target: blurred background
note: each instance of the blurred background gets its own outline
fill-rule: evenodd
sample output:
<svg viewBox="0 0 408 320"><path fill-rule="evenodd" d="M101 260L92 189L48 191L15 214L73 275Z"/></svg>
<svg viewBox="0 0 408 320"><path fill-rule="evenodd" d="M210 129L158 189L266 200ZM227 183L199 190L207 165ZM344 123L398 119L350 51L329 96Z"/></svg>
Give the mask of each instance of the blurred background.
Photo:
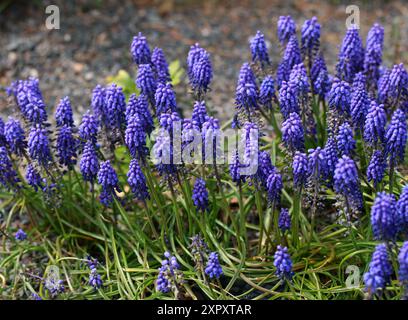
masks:
<svg viewBox="0 0 408 320"><path fill-rule="evenodd" d="M32 1L0 0L0 86L5 87L13 80L34 76L40 78L40 86L49 109L53 110L61 97L68 95L74 108L80 113L89 108L92 89L99 83L104 84L121 70L127 71L125 76L132 80L136 74L136 67L132 63L129 49L132 37L140 31L148 38L151 49L158 45L163 49L169 62L179 60L181 68L185 68L189 46L197 42L211 53L214 73L208 105L220 119L227 120L234 112L234 95L236 80L241 64L251 58L247 42L260 29L268 42L272 63L276 66L280 60L280 49L276 34L276 24L280 15L293 15L299 30L305 19L317 16L322 26L322 49L331 72L333 72L339 48L346 29L345 22L347 17L346 6L352 4L360 8L360 33L365 44L366 33L374 22L380 22L385 28L385 42L384 63L389 66L398 62L408 63L408 1L313 1L241 0L231 1L209 0L155 0L86 0L66 1L62 0ZM60 8L60 30L48 30L45 25L46 17L45 8L52 4ZM176 87L178 103L185 110L191 109L187 80L181 76L181 83ZM0 112L3 116L11 111L4 92L0 92Z"/></svg>

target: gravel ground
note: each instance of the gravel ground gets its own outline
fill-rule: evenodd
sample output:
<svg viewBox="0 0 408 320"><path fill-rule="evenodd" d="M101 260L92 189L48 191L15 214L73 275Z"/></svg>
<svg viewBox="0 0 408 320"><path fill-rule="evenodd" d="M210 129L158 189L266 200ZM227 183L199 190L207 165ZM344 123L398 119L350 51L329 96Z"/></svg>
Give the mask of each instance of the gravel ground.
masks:
<svg viewBox="0 0 408 320"><path fill-rule="evenodd" d="M158 46L163 47L169 61L178 59L184 64L190 46L197 41L212 54L214 76L209 104L223 121L232 115L235 82L241 64L250 58L248 40L258 29L263 31L270 46L270 54L275 65L279 62L280 49L276 37L276 22L280 15L292 15L300 27L304 20L316 15L322 25L322 46L331 71L335 64L338 48L345 31L346 7L341 1L278 1L274 0L246 1L222 1L208 0L204 2L188 0L158 1L107 0L79 1L54 0L50 1L15 1L0 13L0 85L4 86L16 79L35 76L40 78L41 88L49 108L53 109L60 98L68 94L76 110L80 112L88 108L92 88L98 83L104 83L108 75L116 74L118 70L124 69L135 77L135 67L131 62L129 47L133 36L140 30L147 36L151 47ZM384 25L386 33L385 60L388 65L400 61L408 63L408 1L352 1L360 7L362 34L364 38L370 26L377 21ZM47 30L45 26L45 7L49 4L56 4L60 7L61 30ZM179 101L187 100L187 85L185 80L177 89ZM9 113L4 93L0 93L0 115ZM186 104L182 108L191 108Z"/></svg>

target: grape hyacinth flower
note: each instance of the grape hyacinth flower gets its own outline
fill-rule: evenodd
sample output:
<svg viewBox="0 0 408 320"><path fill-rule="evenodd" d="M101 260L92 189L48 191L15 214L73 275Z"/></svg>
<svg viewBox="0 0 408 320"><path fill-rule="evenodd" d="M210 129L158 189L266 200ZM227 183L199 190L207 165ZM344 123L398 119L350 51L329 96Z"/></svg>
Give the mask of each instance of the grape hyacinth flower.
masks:
<svg viewBox="0 0 408 320"><path fill-rule="evenodd" d="M387 120L386 114L384 108L383 104L378 104L372 99L371 104L366 117L364 128L364 139L369 145L374 146L379 142L383 142L385 133L385 127Z"/></svg>
<svg viewBox="0 0 408 320"><path fill-rule="evenodd" d="M160 127L168 131L171 136L173 135L173 131L179 130L182 120L177 112L172 112L174 113L165 113L160 115L159 120Z"/></svg>
<svg viewBox="0 0 408 320"><path fill-rule="evenodd" d="M310 72L310 76L312 88L314 93L318 94L323 100L329 92L331 88L331 84L325 60L322 54L316 55L316 57L312 65Z"/></svg>
<svg viewBox="0 0 408 320"><path fill-rule="evenodd" d="M57 126L60 127L64 125L67 125L71 127L75 124L74 123L72 109L69 98L65 97L65 98L61 99L59 104L57 107L55 115L56 123Z"/></svg>
<svg viewBox="0 0 408 320"><path fill-rule="evenodd" d="M360 85L356 86L354 82L352 88L352 93L350 105L351 117L354 128L359 129L362 133L364 126L365 122L369 107L370 107L370 101L367 93L364 87Z"/></svg>
<svg viewBox="0 0 408 320"><path fill-rule="evenodd" d="M356 73L353 79L352 84L352 92L358 88L366 88L367 80L366 75L361 71L357 73Z"/></svg>
<svg viewBox="0 0 408 320"><path fill-rule="evenodd" d="M258 157L258 168L257 173L256 175L258 180L265 189L266 187L268 178L271 173L277 169L272 165L272 163L271 158L269 153L266 151L260 151Z"/></svg>
<svg viewBox="0 0 408 320"><path fill-rule="evenodd" d="M390 79L391 69L385 68L382 72L379 79L377 83L378 91L378 99L379 103L386 103L387 97L390 90Z"/></svg>
<svg viewBox="0 0 408 320"><path fill-rule="evenodd" d="M105 119L106 115L105 95L106 93L105 89L100 85L98 85L93 89L92 93L91 106L93 113L97 119L103 123L106 123L107 120Z"/></svg>
<svg viewBox="0 0 408 320"><path fill-rule="evenodd" d="M47 135L47 131L45 129L32 127L28 139L28 148L30 157L34 160L36 160L41 164L45 166L52 160L50 149L49 140Z"/></svg>
<svg viewBox="0 0 408 320"><path fill-rule="evenodd" d="M66 166L71 169L76 163L77 159L77 152L78 144L72 133L72 128L66 124L59 129L57 137L57 142L56 146L58 159L60 164Z"/></svg>
<svg viewBox="0 0 408 320"><path fill-rule="evenodd" d="M115 191L120 191L119 182L117 175L109 160L108 160L101 163L100 168L97 175L98 182L102 187L102 192L100 198L101 203L105 206L109 206L113 201L113 196L115 196Z"/></svg>
<svg viewBox="0 0 408 320"><path fill-rule="evenodd" d="M377 294L380 290L384 289L389 282L391 277L393 268L392 267L387 250L386 244L380 244L376 246L369 266L369 270L363 275L366 290L370 297L375 294Z"/></svg>
<svg viewBox="0 0 408 320"><path fill-rule="evenodd" d="M160 176L165 176L168 178L176 174L177 172L177 167L175 163L174 147L171 141L169 134L166 130L162 129L159 134L153 147L153 152L155 164Z"/></svg>
<svg viewBox="0 0 408 320"><path fill-rule="evenodd" d="M376 197L373 205L371 209L371 223L373 231L374 237L376 240L389 241L394 241L396 237L399 230L399 222L398 215L396 211L396 201L394 195L391 195L384 192L379 192Z"/></svg>
<svg viewBox="0 0 408 320"><path fill-rule="evenodd" d="M108 127L117 129L121 129L125 124L125 111L126 107L125 96L122 90L122 88L113 83L106 89L106 97L105 95L107 117L109 121Z"/></svg>
<svg viewBox="0 0 408 320"><path fill-rule="evenodd" d="M44 281L44 286L49 292L51 296L51 297L55 297L59 294L63 293L65 290L65 288L63 284L63 280L58 280L56 277L52 276L48 276Z"/></svg>
<svg viewBox="0 0 408 320"><path fill-rule="evenodd" d="M288 41L292 35L295 35L296 31L296 25L294 21L291 16L287 15L289 16L280 16L278 21L277 24L277 30L278 38L280 43L283 44Z"/></svg>
<svg viewBox="0 0 408 320"><path fill-rule="evenodd" d="M328 176L329 172L327 157L325 150L320 147L315 148L317 149L308 149L308 176L313 182L318 184L322 180L326 180Z"/></svg>
<svg viewBox="0 0 408 320"><path fill-rule="evenodd" d="M220 278L220 277L223 273L222 268L219 262L218 255L219 254L215 252L211 252L209 255L208 261L206 266L205 268L205 272L209 277L210 279L215 278Z"/></svg>
<svg viewBox="0 0 408 320"><path fill-rule="evenodd" d="M250 42L250 48L252 57L252 61L255 62L260 61L261 65L266 64L270 64L270 58L269 60L268 50L265 42L264 35L258 30L256 34L252 39Z"/></svg>
<svg viewBox="0 0 408 320"><path fill-rule="evenodd" d="M88 282L90 286L91 286L96 290L102 287L103 283L100 275L97 271L96 269L92 269L89 276L89 280Z"/></svg>
<svg viewBox="0 0 408 320"><path fill-rule="evenodd" d="M80 162L80 170L84 180L93 183L95 179L97 176L99 169L99 164L97 156L94 145L91 141L89 141L85 143L85 144L82 156Z"/></svg>
<svg viewBox="0 0 408 320"><path fill-rule="evenodd" d="M402 189L402 191L396 205L397 214L399 218L400 228L405 238L408 233L408 185L405 185Z"/></svg>
<svg viewBox="0 0 408 320"><path fill-rule="evenodd" d="M272 77L273 76L267 75L263 80L260 87L259 98L260 103L268 110L272 110L272 104L275 98L275 94L274 81Z"/></svg>
<svg viewBox="0 0 408 320"><path fill-rule="evenodd" d="M369 181L373 181L375 186L383 180L385 172L387 167L387 163L382 151L378 150L375 150L372 155L370 162L367 168L367 180Z"/></svg>
<svg viewBox="0 0 408 320"><path fill-rule="evenodd" d="M298 188L302 188L306 183L308 175L308 159L306 154L298 151L297 150L293 158L293 176L294 186Z"/></svg>
<svg viewBox="0 0 408 320"><path fill-rule="evenodd" d="M395 164L402 163L404 160L406 144L407 144L407 121L405 113L398 108L393 114L391 121L387 129L385 136L385 151L386 155L390 158L390 166L394 166Z"/></svg>
<svg viewBox="0 0 408 320"><path fill-rule="evenodd" d="M213 117L209 117L202 127L203 154L205 161L205 163L210 164L215 164L219 159L221 153L220 130L219 120ZM243 130L245 135L246 130Z"/></svg>
<svg viewBox="0 0 408 320"><path fill-rule="evenodd" d="M296 151L304 151L304 132L301 119L298 114L293 112L289 116L282 124L282 139L285 145L289 150Z"/></svg>
<svg viewBox="0 0 408 320"><path fill-rule="evenodd" d="M335 79L333 82L331 89L329 93L329 107L333 108L338 111L341 115L344 114L348 115L350 112L351 92L351 88L349 83Z"/></svg>
<svg viewBox="0 0 408 320"><path fill-rule="evenodd" d="M238 150L237 150L233 153L232 158L229 167L229 171L232 181L237 185L239 185L244 182L245 178L245 176L241 174L242 165L240 161L239 156Z"/></svg>
<svg viewBox="0 0 408 320"><path fill-rule="evenodd" d="M144 174L141 169L140 165L136 159L132 159L129 166L129 170L127 174L127 181L136 199L141 201L145 201L145 200L150 198L149 192L146 183L146 179Z"/></svg>
<svg viewBox="0 0 408 320"><path fill-rule="evenodd" d="M127 127L125 133L125 142L129 150L132 157L144 160L144 159L148 152L146 145L146 132L142 121L138 115L135 115L129 119Z"/></svg>
<svg viewBox="0 0 408 320"><path fill-rule="evenodd" d="M337 144L334 138L330 137L329 137L326 142L324 149L326 157L328 172L331 178L332 177L333 177L335 169L338 159L339 156L337 148Z"/></svg>
<svg viewBox="0 0 408 320"><path fill-rule="evenodd" d="M47 114L45 108L45 104L39 87L39 83L38 79L34 78L29 78L29 79L13 83L11 90L14 95L22 113L25 119L26 119L32 124L41 124L47 120Z"/></svg>
<svg viewBox="0 0 408 320"><path fill-rule="evenodd" d="M192 115L192 120L197 127L201 129L204 123L208 120L209 116L208 116L206 108L205 101L195 101L194 103Z"/></svg>
<svg viewBox="0 0 408 320"><path fill-rule="evenodd" d="M351 156L354 151L356 147L356 141L355 141L353 136L353 132L350 126L347 122L345 122L339 127L339 131L337 137L337 148L339 152L340 155L344 155Z"/></svg>
<svg viewBox="0 0 408 320"><path fill-rule="evenodd" d="M207 211L209 207L208 192L206 186L206 184L204 180L200 178L198 178L195 182L193 190L192 199L197 211L203 212Z"/></svg>
<svg viewBox="0 0 408 320"><path fill-rule="evenodd" d="M309 81L306 69L303 63L301 61L301 63L294 65L290 73L289 80L289 81L297 91L298 98L304 100L307 95L309 91Z"/></svg>
<svg viewBox="0 0 408 320"><path fill-rule="evenodd" d="M293 83L289 82L283 81L281 87L279 91L279 100L281 111L282 114L285 119L288 118L291 113L300 113L300 109L297 97L297 89Z"/></svg>
<svg viewBox="0 0 408 320"><path fill-rule="evenodd" d="M145 64L149 64L151 61L151 55L149 47L145 36L140 32L139 32L138 36L134 36L131 46L131 52L133 59L134 63L138 65Z"/></svg>
<svg viewBox="0 0 408 320"><path fill-rule="evenodd" d="M32 163L31 163L27 166L25 178L26 178L28 184L33 187L35 191L38 191L38 188L43 189L43 181L39 173Z"/></svg>
<svg viewBox="0 0 408 320"><path fill-rule="evenodd" d="M88 111L83 115L81 123L79 127L79 137L84 141L89 141L95 144L97 142L98 126L98 122L95 116Z"/></svg>
<svg viewBox="0 0 408 320"><path fill-rule="evenodd" d="M278 225L281 231L284 232L290 229L291 227L291 218L289 214L289 210L285 208L282 208L280 212L278 223Z"/></svg>
<svg viewBox="0 0 408 320"><path fill-rule="evenodd" d="M8 154L6 147L2 146L0 148L0 184L1 184L8 190L15 190L18 188L18 184L19 180L17 174L9 157Z"/></svg>
<svg viewBox="0 0 408 320"><path fill-rule="evenodd" d="M136 86L140 89L141 93L148 97L150 102L154 105L154 96L157 88L157 84L156 80L154 76L153 70L150 64L141 64L140 66L139 64L138 72L136 80Z"/></svg>
<svg viewBox="0 0 408 320"><path fill-rule="evenodd" d="M199 60L194 63L193 67L190 81L191 81L192 88L200 93L203 92L207 92L209 88L209 85L212 79L213 75L212 67L211 63L210 56L205 50L200 56Z"/></svg>
<svg viewBox="0 0 408 320"><path fill-rule="evenodd" d="M398 101L402 97L407 98L408 92L408 73L405 69L404 66L401 62L400 64L394 66L389 76L389 90L387 96L393 101L396 106Z"/></svg>
<svg viewBox="0 0 408 320"><path fill-rule="evenodd" d="M310 78L312 85L315 83L321 71L324 70L327 72L327 68L326 63L324 57L322 53L321 53L317 55L314 60L312 66L310 70Z"/></svg>
<svg viewBox="0 0 408 320"><path fill-rule="evenodd" d="M296 35L292 35L290 38L285 50L283 57L283 62L284 60L287 64L288 69L289 67L289 72L293 67L293 66L302 62L301 53Z"/></svg>
<svg viewBox="0 0 408 320"><path fill-rule="evenodd" d="M27 234L21 229L20 229L16 232L15 237L15 239L18 241L22 241L27 239Z"/></svg>
<svg viewBox="0 0 408 320"><path fill-rule="evenodd" d="M176 112L177 108L175 94L170 83L162 84L164 83L158 83L157 89L155 94L155 98L157 109L157 114L159 115L163 113L169 112Z"/></svg>
<svg viewBox="0 0 408 320"><path fill-rule="evenodd" d="M276 272L275 273L278 277L282 279L286 279L290 280L291 279L293 275L292 266L292 261L290 256L288 252L288 248L280 245L278 245L276 251L274 255L274 261L273 263L276 268Z"/></svg>
<svg viewBox="0 0 408 320"><path fill-rule="evenodd" d="M170 76L169 67L162 49L157 47L153 49L153 52L151 58L151 60L154 70L156 74L157 80L159 82L165 83L171 80Z"/></svg>
<svg viewBox="0 0 408 320"><path fill-rule="evenodd" d="M268 201L271 203L279 203L281 198L281 195L283 187L282 177L280 173L279 174L276 170L272 170L268 177L266 185L267 189Z"/></svg>
<svg viewBox="0 0 408 320"><path fill-rule="evenodd" d="M140 94L137 98L135 94L132 94L129 98L128 104L127 105L125 113L127 124L133 116L137 115L139 118L145 131L149 134L153 131L154 127L153 119L148 106L148 101L146 95Z"/></svg>
<svg viewBox="0 0 408 320"><path fill-rule="evenodd" d="M193 82L191 81L193 74L193 68L196 63L200 60L202 54L205 54L206 51L202 48L200 47L199 43L196 43L190 47L190 49L188 53L187 62L188 72L187 72L190 79L190 82Z"/></svg>
<svg viewBox="0 0 408 320"><path fill-rule="evenodd" d="M244 63L241 68L240 71L236 88L236 92L235 101L236 106L239 111L245 111L249 119L253 113L253 110L258 109L258 90L255 77L248 63Z"/></svg>
<svg viewBox="0 0 408 320"><path fill-rule="evenodd" d="M311 65L313 56L319 51L320 43L320 31L321 27L318 22L316 17L311 18L313 19L306 20L302 27L301 32L301 49L303 54L308 57L310 66Z"/></svg>
<svg viewBox="0 0 408 320"><path fill-rule="evenodd" d="M363 65L364 61L364 50L360 36L358 32L358 27L354 25L348 29L342 43L339 55L338 62L336 66L337 73L337 77L351 83L356 73L362 70Z"/></svg>
<svg viewBox="0 0 408 320"><path fill-rule="evenodd" d="M12 152L19 156L24 153L27 146L27 142L25 138L25 133L21 126L19 121L15 119L10 117L5 124L4 129L4 137Z"/></svg>
<svg viewBox="0 0 408 320"><path fill-rule="evenodd" d="M180 266L177 261L175 257L170 255L169 251L164 253L165 259L161 263L161 265L156 283L156 289L163 293L167 293L171 291L175 292L176 298L179 291L179 287L183 281L183 275L180 270Z"/></svg>
<svg viewBox="0 0 408 320"><path fill-rule="evenodd" d="M379 23L375 23L369 31L367 37L366 43L366 47L364 61L364 72L367 76L370 84L376 87L376 84L379 78L379 68L382 63L383 48L384 36L384 29Z"/></svg>
<svg viewBox="0 0 408 320"><path fill-rule="evenodd" d="M399 268L398 273L399 280L404 290L404 299L407 299L408 289L408 241L404 242L402 247L398 255Z"/></svg>
<svg viewBox="0 0 408 320"><path fill-rule="evenodd" d="M360 182L356 165L354 161L346 155L343 155L338 161L335 168L334 177L334 187L336 192L344 197L346 201L347 209L351 208L352 209L360 210L362 207L362 195L360 189Z"/></svg>
<svg viewBox="0 0 408 320"><path fill-rule="evenodd" d="M250 122L245 122L241 135L241 142L244 144L243 163L247 171L244 173L248 176L252 176L256 174L258 161L259 149L259 138L260 131L258 125L254 123ZM217 146L219 148L219 142Z"/></svg>
<svg viewBox="0 0 408 320"><path fill-rule="evenodd" d="M202 270L203 267L204 269L204 256L208 251L208 246L200 234L197 234L190 238L191 239L191 243L188 248L189 248L194 260L196 270Z"/></svg>

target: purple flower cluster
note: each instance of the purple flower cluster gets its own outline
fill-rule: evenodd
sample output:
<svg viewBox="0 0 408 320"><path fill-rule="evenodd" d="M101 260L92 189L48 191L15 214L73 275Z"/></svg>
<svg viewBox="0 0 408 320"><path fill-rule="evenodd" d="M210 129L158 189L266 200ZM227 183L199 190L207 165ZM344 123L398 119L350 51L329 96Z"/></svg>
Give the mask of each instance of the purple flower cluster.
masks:
<svg viewBox="0 0 408 320"><path fill-rule="evenodd" d="M381 290L385 289L385 286L389 283L392 272L392 267L386 247L383 243L376 246L370 263L368 272L364 274L364 281L366 289L370 295L377 294Z"/></svg>
<svg viewBox="0 0 408 320"><path fill-rule="evenodd" d="M218 255L219 254L215 252L211 252L209 255L209 256L207 264L205 268L205 273L211 278L209 279L215 278L219 278L223 273L222 268L219 262Z"/></svg>
<svg viewBox="0 0 408 320"><path fill-rule="evenodd" d="M207 187L206 189L206 184L204 180L200 178L198 178L195 183L194 185L192 197L193 202L197 210L198 211L202 212L206 212L208 209L209 205L209 201L208 196L209 198Z"/></svg>
<svg viewBox="0 0 408 320"><path fill-rule="evenodd" d="M276 268L276 272L275 272L278 277L282 279L286 279L290 280L291 279L293 274L292 267L292 261L290 256L288 252L288 248L278 245L276 251L274 255L274 261L273 263Z"/></svg>

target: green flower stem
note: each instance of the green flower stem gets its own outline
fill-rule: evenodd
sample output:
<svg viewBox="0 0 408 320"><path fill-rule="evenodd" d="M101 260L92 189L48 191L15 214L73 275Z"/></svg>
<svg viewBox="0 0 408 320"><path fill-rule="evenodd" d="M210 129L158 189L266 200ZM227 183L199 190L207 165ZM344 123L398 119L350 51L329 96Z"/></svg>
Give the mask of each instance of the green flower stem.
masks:
<svg viewBox="0 0 408 320"><path fill-rule="evenodd" d="M300 237L299 230L300 216L301 206L302 192L302 188L298 189L300 190L295 190L294 198L293 203L293 209L292 230L292 239L294 247L297 248L299 245L299 235Z"/></svg>

